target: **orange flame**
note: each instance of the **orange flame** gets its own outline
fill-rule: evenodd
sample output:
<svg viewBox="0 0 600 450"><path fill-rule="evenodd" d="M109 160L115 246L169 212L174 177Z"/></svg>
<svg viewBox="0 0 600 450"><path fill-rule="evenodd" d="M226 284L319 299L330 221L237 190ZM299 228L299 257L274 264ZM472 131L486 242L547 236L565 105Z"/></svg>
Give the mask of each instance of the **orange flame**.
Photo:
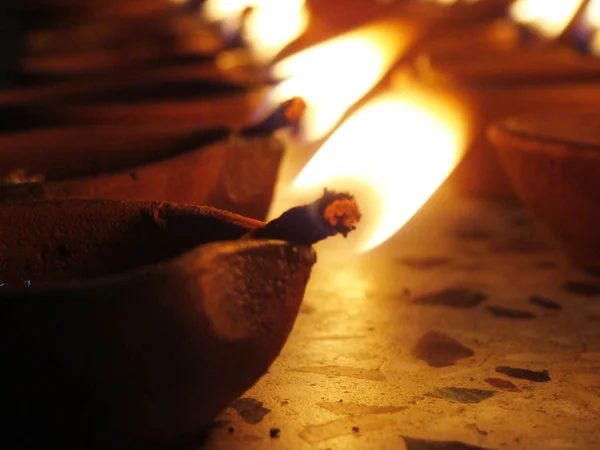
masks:
<svg viewBox="0 0 600 450"><path fill-rule="evenodd" d="M221 23L227 36L242 31L242 36L257 60L263 62L270 61L284 47L303 33L308 23L308 13L304 0L208 0L204 3L202 12L206 20Z"/></svg>
<svg viewBox="0 0 600 450"><path fill-rule="evenodd" d="M356 112L335 131L295 180L291 189L297 194L327 187L350 191L357 196L361 208L365 205L378 205L377 212L369 210L361 224L362 233L359 251L366 251L377 246L386 240L407 222L438 188L459 162L464 152L466 135L463 117L456 105L452 105L421 95L386 94L369 103Z"/></svg>
<svg viewBox="0 0 600 450"><path fill-rule="evenodd" d="M362 97L379 81L391 66L407 43L405 39L394 25L393 21L375 23L345 34L288 57L275 65L273 69L273 76L278 79L284 79L271 92L266 102L257 114L260 114L287 99L296 96L302 97L307 102L307 110L303 119L303 130L308 140L316 140L331 130L349 108Z"/></svg>
<svg viewBox="0 0 600 450"><path fill-rule="evenodd" d="M581 5L583 0L518 0L510 7L510 14L513 20L521 24L531 27L543 37L549 39L553 39L558 37L576 15Z"/></svg>

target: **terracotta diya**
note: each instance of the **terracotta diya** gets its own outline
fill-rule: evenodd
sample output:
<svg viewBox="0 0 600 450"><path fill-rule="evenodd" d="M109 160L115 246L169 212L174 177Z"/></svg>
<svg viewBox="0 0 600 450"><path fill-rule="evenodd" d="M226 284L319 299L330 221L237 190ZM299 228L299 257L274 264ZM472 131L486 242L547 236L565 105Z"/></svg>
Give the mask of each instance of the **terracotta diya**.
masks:
<svg viewBox="0 0 600 450"><path fill-rule="evenodd" d="M413 53L411 57L426 61L433 60L446 62L463 61L468 62L471 58L497 51L508 51L521 45L522 41L520 29L513 24L504 19L494 19L490 20L478 21L448 30L430 33Z"/></svg>
<svg viewBox="0 0 600 450"><path fill-rule="evenodd" d="M173 3L168 0L131 0L124 2L117 0L109 0L102 2L91 3L84 0L24 0L20 5L24 18L28 22L33 22L37 19L43 23L53 23L61 21L79 19L113 19L121 17L132 17L154 13L161 13L173 8ZM42 20L45 16L46 20Z"/></svg>
<svg viewBox="0 0 600 450"><path fill-rule="evenodd" d="M182 30L181 35L170 35L166 32L157 36L151 34L145 39L140 38L133 28L123 24L126 32L118 28L110 37L113 42L102 42L92 49L78 48L71 49L67 52L31 51L21 59L15 85L27 85L60 81L67 81L78 78L103 75L116 70L122 71L140 67L148 70L162 65L210 63L217 53L223 49L223 44L218 37L207 30L191 30L186 35ZM71 34L60 38L76 42L80 34L89 33L91 27L86 26L84 30L74 29ZM128 41L127 36L120 36L125 33L134 34Z"/></svg>
<svg viewBox="0 0 600 450"><path fill-rule="evenodd" d="M511 117L499 122L490 128L489 134L519 196L534 214L548 224L549 228L562 243L574 262L585 268L600 268L600 175L600 115L596 112L575 112L568 110L549 109L543 112Z"/></svg>
<svg viewBox="0 0 600 450"><path fill-rule="evenodd" d="M226 44L213 27L201 24L196 14L167 1L164 6L167 10L122 17L110 17L103 20L74 18L58 25L48 26L40 30L32 31L26 36L20 66L20 72L17 81L22 84L101 75L117 70L121 71L139 67L149 69L166 65L208 63L221 51L226 48Z"/></svg>
<svg viewBox="0 0 600 450"><path fill-rule="evenodd" d="M585 10L582 3L572 20L553 42L543 42L541 36L534 36L538 42L528 42L522 38L522 27L505 19L465 29L429 42L410 66L406 67L396 77L399 85L408 90L423 91L462 102L470 110L469 125L472 140L465 158L449 180L469 194L506 198L514 198L510 183L485 137L486 126L510 114L539 109L549 104L545 96L559 102L554 106L571 105L586 96L576 94L569 100L569 92L585 89L568 85L572 83L592 83L600 78L600 63L595 59L577 51L573 43L575 28ZM594 87L590 92L594 99Z"/></svg>
<svg viewBox="0 0 600 450"><path fill-rule="evenodd" d="M426 48L434 42L450 42L458 36L466 34L468 30L472 30L479 27L483 28L488 24L493 23L499 18L504 17L509 6L514 0L479 0L464 2L459 0L448 4L435 0L415 0L406 2L406 6L402 8L402 16L411 21L421 22L426 21L434 21L429 31L407 57L411 57L422 49ZM492 33L491 38L497 39L496 33ZM474 41L473 34L469 34Z"/></svg>
<svg viewBox="0 0 600 450"><path fill-rule="evenodd" d="M414 0L405 2L406 7L405 11L413 14L417 16L423 15L436 14L442 17L444 20L463 24L483 21L500 17L505 15L507 9L514 0L479 0L463 2L459 0L450 3L436 0Z"/></svg>
<svg viewBox="0 0 600 450"><path fill-rule="evenodd" d="M495 20L487 23L477 24L435 39L431 39L421 48L416 64L429 77L445 78L463 83L489 81L508 83L512 82L561 81L596 79L600 72L600 65L596 59L579 51L576 44L579 24L584 21L587 2L582 2L571 19L565 21L563 31L556 31L553 37L544 37L540 31L532 30L507 18Z"/></svg>
<svg viewBox="0 0 600 450"><path fill-rule="evenodd" d="M0 201L32 199L87 199L162 200L182 203L210 205L255 218L264 219L268 213L284 149L283 144L272 135L279 128L297 126L306 105L299 97L285 102L262 121L237 131L226 128L200 129L195 125L183 123L167 123L131 125L107 125L53 128L0 135Z"/></svg>
<svg viewBox="0 0 600 450"><path fill-rule="evenodd" d="M174 3L167 0L131 1L127 2L109 1L95 4L77 1L30 1L8 2L3 8L3 35L11 38L3 46L12 45L18 58L17 65L11 68L11 86L48 81L63 77L68 73L53 73L54 66L61 65L64 72L75 72L102 65L115 67L132 60L142 60L175 44L182 35L181 29L188 28L181 23L185 17ZM110 47L114 50L112 55L106 52ZM12 34L5 34L13 28Z"/></svg>
<svg viewBox="0 0 600 450"><path fill-rule="evenodd" d="M252 4L244 9L237 24L230 23L231 16L219 17L206 16L201 20L202 1L177 2L163 0L164 11L151 9L147 14L124 14L117 8L118 15L101 20L75 18L68 28L61 24L36 33L29 39L25 57L22 62L25 80L75 76L95 76L115 70L125 70L142 67L146 70L175 65L185 65L202 63L216 65L227 70L246 70L263 72L266 55L262 55L261 48L255 48L251 31L250 36L244 32L253 30L252 10L261 9ZM263 32L270 27L264 25ZM265 47L272 47L272 42Z"/></svg>
<svg viewBox="0 0 600 450"><path fill-rule="evenodd" d="M0 373L3 416L0 438L2 448L57 448L124 449L175 448L196 438L217 414L261 377L281 350L293 326L316 255L310 244L332 235L350 232L361 217L356 204L350 195L328 192L314 203L294 208L267 224L211 208L161 203L103 201L54 201L0 204L0 272L5 287L0 288L0 341L3 369Z"/></svg>
<svg viewBox="0 0 600 450"><path fill-rule="evenodd" d="M436 67L443 65L477 65L504 61L508 65L503 69L510 71L517 66L523 71L524 67L542 74L546 71L543 64L555 57L557 49L572 47L578 25L586 15L587 0L568 6L563 12L564 20L560 20L549 6L527 0L513 0L502 5L497 3L498 12L503 11L491 20L482 20L469 22L463 27L457 27L449 33L439 33L431 37L420 49L419 57L428 61ZM528 59L541 53L546 54L546 58L538 58L534 64ZM481 4L486 2L478 1L475 4ZM541 63L542 67L537 66Z"/></svg>
<svg viewBox="0 0 600 450"><path fill-rule="evenodd" d="M22 61L24 79L34 84L16 87L0 93L0 110L6 118L1 127L5 130L11 130L80 123L181 121L186 120L208 126L226 125L240 126L249 118L270 88L271 81L263 67L247 64L222 70L214 60L223 43L210 50L208 54L196 48L179 48L169 40L164 51L132 52L121 45L110 51L68 53ZM153 20L169 22L169 17L151 16ZM196 36L196 27L181 34ZM125 28L125 32L130 32L128 27L118 23L117 28ZM155 26L146 32L152 37ZM67 40L78 42L74 37ZM112 50L125 55L113 54ZM36 84L40 80L49 82Z"/></svg>
<svg viewBox="0 0 600 450"><path fill-rule="evenodd" d="M89 79L20 88L0 92L0 112L5 119L0 125L0 129L9 130L36 128L51 125L82 123L122 123L159 122L192 122L206 127L223 125L240 126L248 120L270 88L264 77L242 71L224 72L209 64L177 67L158 68L150 71L139 70L108 75L100 79Z"/></svg>
<svg viewBox="0 0 600 450"><path fill-rule="evenodd" d="M496 71L488 70L487 65L466 64L464 70L457 64L453 70L439 72L429 64L423 64L400 70L394 76L394 84L396 88L410 92L423 93L448 101L461 103L467 112L466 126L470 130L467 154L448 180L466 194L509 199L514 198L514 192L506 174L485 136L487 126L507 116L536 110L594 106L600 98L600 84L596 82L600 65L591 61L581 63L582 69L578 75L564 64L565 69L562 77L560 67L552 63L543 67L553 66L557 72L550 71L544 76L517 76L518 72L528 72L518 69L513 72L500 70L502 63L498 61ZM545 57L531 57L532 64Z"/></svg>

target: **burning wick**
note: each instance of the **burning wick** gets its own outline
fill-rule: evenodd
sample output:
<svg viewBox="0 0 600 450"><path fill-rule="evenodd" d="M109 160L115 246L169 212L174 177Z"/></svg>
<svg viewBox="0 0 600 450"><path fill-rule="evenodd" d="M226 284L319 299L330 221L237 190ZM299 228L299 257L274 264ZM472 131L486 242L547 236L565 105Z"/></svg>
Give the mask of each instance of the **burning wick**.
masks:
<svg viewBox="0 0 600 450"><path fill-rule="evenodd" d="M358 205L353 196L347 193L339 193L325 189L322 197L309 204L292 208L285 212L279 217L269 222L263 227L251 231L244 236L245 239L273 239L282 240L301 245L310 245L327 238L341 233L345 238L348 233L356 228L356 224L360 221L361 215Z"/></svg>
<svg viewBox="0 0 600 450"><path fill-rule="evenodd" d="M259 123L248 126L241 130L242 135L248 137L269 135L279 129L287 127L291 127L296 131L299 127L300 121L306 111L307 105L305 101L300 97L294 97L283 102L269 115Z"/></svg>

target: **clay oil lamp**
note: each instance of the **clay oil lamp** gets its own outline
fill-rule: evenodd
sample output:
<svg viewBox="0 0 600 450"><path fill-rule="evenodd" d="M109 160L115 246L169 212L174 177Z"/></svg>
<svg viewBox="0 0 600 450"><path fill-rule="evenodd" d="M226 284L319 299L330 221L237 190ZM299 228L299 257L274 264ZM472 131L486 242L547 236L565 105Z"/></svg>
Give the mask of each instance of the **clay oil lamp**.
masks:
<svg viewBox="0 0 600 450"><path fill-rule="evenodd" d="M21 112L15 116L15 128L19 127L19 120L23 121L22 128L43 126L48 124L133 123L166 121L199 123L207 127L229 124L237 127L250 117L270 86L262 80L251 80L243 76L239 78L228 77L207 66L185 67L145 72L139 71L107 78L103 81L86 81L65 83L60 86L47 86L39 89L9 92L1 96L6 99L5 110ZM27 98L31 94L32 102Z"/></svg>
<svg viewBox="0 0 600 450"><path fill-rule="evenodd" d="M563 46L564 39L559 40L544 47L523 47L502 52L497 50L490 51L490 56L479 56L474 58L440 59L425 58L395 74L395 86L408 92L425 92L465 104L468 113L465 125L470 129L469 150L463 162L453 175L452 182L464 192L470 194L515 199L510 182L485 136L485 130L488 125L508 115L549 107L558 108L580 104L584 105L596 103L598 88L595 83L600 73L600 64L591 57L578 55L575 49ZM580 21L588 9L583 9L578 1L571 5L571 15L560 16L553 21L540 21L540 28L547 36L551 29L558 36L565 26L573 27L572 14L576 14ZM540 14L553 12L548 3L543 2Z"/></svg>
<svg viewBox="0 0 600 450"><path fill-rule="evenodd" d="M277 2L266 0L242 0L238 1L208 0L202 3L162 0L164 11L115 18L110 16L105 22L75 20L71 30L65 30L63 26L50 32L58 36L32 36L29 53L32 57L24 59L24 71L57 75L64 74L91 76L113 71L141 67L146 69L185 64L212 64L225 72L242 69L261 72L283 46L297 37L305 30L308 18L304 0ZM36 42L44 43L46 48L34 49Z"/></svg>
<svg viewBox="0 0 600 450"><path fill-rule="evenodd" d="M484 21L500 17L505 13L507 7L511 4L512 0L475 0L471 1L455 0L417 0L406 2L406 11L411 12L416 15L438 14L442 16L445 20L465 24Z"/></svg>
<svg viewBox="0 0 600 450"><path fill-rule="evenodd" d="M301 31L301 27L291 34L278 19L279 7L266 6L259 8L245 23L244 47L232 57L231 51L221 51L209 62L189 64L173 64L168 60L151 69L141 68L112 72L99 77L78 79L50 85L18 88L0 94L0 107L10 120L3 124L5 129L22 129L39 127L49 124L167 121L192 121L207 126L227 125L239 126L248 121L251 112L255 110L268 87L274 82L268 75L269 59L275 51ZM300 15L302 2L290 11ZM274 21L269 27L269 20Z"/></svg>
<svg viewBox="0 0 600 450"><path fill-rule="evenodd" d="M498 122L490 128L489 135L496 148L517 193L527 207L550 228L575 263L584 268L600 269L600 196L600 115L596 112L549 109L542 112L514 116Z"/></svg>
<svg viewBox="0 0 600 450"><path fill-rule="evenodd" d="M259 379L278 355L295 322L316 255L311 245L330 236L349 233L361 217L356 203L350 195L327 192L315 202L294 208L267 224L208 207L158 203L103 201L54 201L0 204L0 271L4 279L0 292L3 371L0 375L5 420L0 425L1 448L81 449L140 449L177 448L194 440L218 413Z"/></svg>
<svg viewBox="0 0 600 450"><path fill-rule="evenodd" d="M52 125L107 123L132 123L166 121L193 122L207 127L224 125L239 126L248 120L268 89L269 84L242 74L225 75L210 66L190 66L149 71L139 70L105 77L101 80L86 80L65 82L49 85L13 89L0 93L0 110L6 119L2 124L2 130L32 129Z"/></svg>
<svg viewBox="0 0 600 450"><path fill-rule="evenodd" d="M42 25L87 20L102 20L126 17L132 17L157 13L164 13L173 5L167 0L131 0L127 2L123 2L116 0L108 0L101 3L91 3L84 0L24 0L20 6L24 22Z"/></svg>
<svg viewBox="0 0 600 450"><path fill-rule="evenodd" d="M474 38L473 30L484 29L495 23L506 14L507 9L514 0L476 0L472 1L452 0L414 0L407 3L403 10L403 16L410 20L420 22L430 20L434 21L428 33L420 43L414 48L409 57L413 56L423 49L428 47L433 43L441 42L443 44L450 45L457 40L462 40L461 37L468 33L473 41L480 39Z"/></svg>
<svg viewBox="0 0 600 450"><path fill-rule="evenodd" d="M140 68L151 69L158 66L164 65L209 63L223 47L223 41L211 30L199 27L196 18L171 14L145 19L137 18L126 21L111 21L110 32L97 29L102 25L96 23L72 25L68 31L61 27L60 35L44 36L42 32L30 36L26 43L25 53L21 59L15 85L29 85L65 81L86 77L98 77L112 72ZM57 48L49 48L51 43Z"/></svg>
<svg viewBox="0 0 600 450"><path fill-rule="evenodd" d="M419 64L427 64L437 67L448 65L478 64L482 58L491 62L503 58L514 57L515 50L519 54L524 51L533 50L534 54L541 49L549 48L554 52L556 44L566 40L578 19L583 14L587 0L570 0L553 5L535 0L514 0L504 5L504 13L489 20L471 21L461 28L457 27L450 32L444 30L431 36L418 50Z"/></svg>
<svg viewBox="0 0 600 450"><path fill-rule="evenodd" d="M268 211L284 150L283 142L272 135L279 129L297 126L306 106L299 97L285 102L258 123L236 130L227 128L201 129L194 125L173 123L123 126L111 125L47 128L34 131L0 134L0 201L31 199L94 199L151 200L157 199L182 203L210 205L263 220Z"/></svg>
<svg viewBox="0 0 600 450"><path fill-rule="evenodd" d="M597 23L595 10L600 9L600 4L595 0L570 0L553 5L535 0L516 0L509 10L509 17L474 29L465 29L458 39L449 38L433 41L421 51L419 64L423 72L430 72L430 77L457 79L465 83L496 79L503 82L540 81L559 81L597 78L600 65L589 55L593 52L587 46L588 54L582 54L577 47L592 42ZM475 40L474 34L485 38Z"/></svg>
<svg viewBox="0 0 600 450"><path fill-rule="evenodd" d="M222 140L227 131L221 133L219 142L200 147L204 136L195 132L219 121L214 111L206 111L213 116L203 121L189 113L189 120L155 119L161 108L145 120L123 117L123 112L116 108L111 119L116 123L66 129L63 137L59 128L10 134L5 140L5 186L0 189L3 200L27 198L97 198L150 200L157 199L214 205L257 218L264 218L271 196L283 147L269 138ZM377 83L393 63L401 46L393 26L387 22L370 24L275 64L271 76L283 80L270 90L266 100L252 114L257 123L264 123L268 132L289 124L285 106L288 99L301 95L307 103L297 100L291 103L291 120L295 122L306 105L306 111L298 127L301 131L301 142L312 142L325 136L350 107ZM286 157L306 158L307 153L301 145L297 147L294 134L277 132L283 143ZM230 129L237 111L223 112ZM72 83L69 88L73 94L83 89ZM85 117L81 105L77 105L79 120ZM257 127L242 127L244 135ZM124 125L117 118L131 121ZM49 88L44 88L47 95L53 94ZM340 77L345 77L346 83L339 83ZM69 136L69 144L65 146L65 136Z"/></svg>
<svg viewBox="0 0 600 450"><path fill-rule="evenodd" d="M92 5L79 2L23 2L15 7L20 27L20 38L13 41L15 46L19 41L20 65L14 81L15 85L30 84L65 79L95 71L105 71L121 69L146 60L156 59L170 51L182 51L190 42L205 43L203 50L216 51L217 40L204 33L201 37L197 35L197 22L180 8L167 0L115 2L110 1Z"/></svg>
<svg viewBox="0 0 600 450"><path fill-rule="evenodd" d="M232 53L236 54L238 66L258 70L261 65L269 62L273 53L302 32L308 19L304 10L304 0L292 2L244 1L206 1L201 8L191 2L174 2L162 0L164 11L153 11L147 14L108 17L104 21L92 20L74 20L70 28L60 27L49 31L47 36L40 32L30 37L27 54L22 64L25 72L58 76L96 76L112 71L143 67L147 70L165 66L199 64L215 64L221 68L226 65L220 61L230 62L226 70L231 70ZM250 67L249 60L254 63L259 67Z"/></svg>

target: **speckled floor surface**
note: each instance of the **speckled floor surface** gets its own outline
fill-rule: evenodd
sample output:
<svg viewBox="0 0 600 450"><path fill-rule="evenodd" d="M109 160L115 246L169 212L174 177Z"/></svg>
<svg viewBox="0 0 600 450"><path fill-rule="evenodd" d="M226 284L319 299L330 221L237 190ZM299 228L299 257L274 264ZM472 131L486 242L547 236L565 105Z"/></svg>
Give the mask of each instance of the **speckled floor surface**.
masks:
<svg viewBox="0 0 600 450"><path fill-rule="evenodd" d="M519 208L465 200L443 189L391 240L367 254L348 258L341 249L345 243L340 237L317 245L319 256L297 324L279 359L259 383L220 415L202 449L413 449L600 449L600 279L572 268L553 240Z"/></svg>

